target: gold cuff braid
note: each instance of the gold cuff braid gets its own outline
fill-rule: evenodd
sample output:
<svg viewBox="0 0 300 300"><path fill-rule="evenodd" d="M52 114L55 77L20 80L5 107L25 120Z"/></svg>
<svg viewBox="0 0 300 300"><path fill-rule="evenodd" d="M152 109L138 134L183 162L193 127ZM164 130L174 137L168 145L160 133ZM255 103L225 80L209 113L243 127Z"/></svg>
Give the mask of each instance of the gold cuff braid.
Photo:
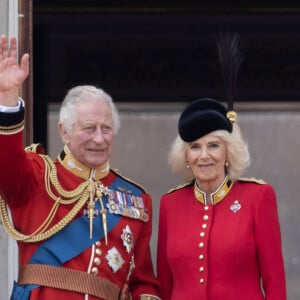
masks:
<svg viewBox="0 0 300 300"><path fill-rule="evenodd" d="M10 135L15 134L23 130L24 128L24 120L19 123L14 125L8 126L0 126L0 133L3 135Z"/></svg>

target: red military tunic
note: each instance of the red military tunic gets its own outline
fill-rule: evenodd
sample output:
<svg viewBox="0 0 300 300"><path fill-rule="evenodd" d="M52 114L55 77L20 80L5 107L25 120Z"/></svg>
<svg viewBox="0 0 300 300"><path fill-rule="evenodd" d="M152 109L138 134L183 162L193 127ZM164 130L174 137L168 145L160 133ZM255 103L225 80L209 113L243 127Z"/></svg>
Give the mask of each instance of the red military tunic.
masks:
<svg viewBox="0 0 300 300"><path fill-rule="evenodd" d="M126 178L122 178L135 188L140 189L141 195L138 199L144 208L144 212L149 216L148 221L122 215L119 222L107 235L108 242L107 246L104 238L97 241L87 249L66 263L62 267L86 272L110 280L122 290L129 272L131 259L134 254L135 268L130 278L130 289L133 299L159 299L159 284L154 275L153 270L149 244L152 228L152 218L151 197L135 184L129 182ZM45 186L45 160L39 154L24 151L22 143L23 139L22 131L18 130L18 126L8 127L7 132L3 132L4 125L0 129L0 181L0 195L10 207L15 228L25 234L32 234L46 220L54 204ZM57 170L57 179L62 188L68 191L72 191L82 183L86 181L91 171L81 166L77 169L78 163L67 154L71 162L70 169L65 161L64 157L54 162ZM33 290L30 299L35 300L63 299L82 300L88 300L101 299L94 296L86 296L81 293L46 287L40 287ZM30 243L18 242L19 250L19 262L20 266L27 264L42 241ZM50 226L51 227L64 217L77 202L64 205L59 205ZM108 187L120 174L108 169L105 177L97 178L97 171L94 180ZM74 218L76 219L84 214L85 205ZM112 257L115 252L119 255L116 261ZM52 191L57 195L58 193L52 185ZM125 234L130 235L130 240L126 240ZM101 223L101 215L96 216ZM80 242L81 236L76 237Z"/></svg>
<svg viewBox="0 0 300 300"><path fill-rule="evenodd" d="M163 300L198 300L286 300L285 273L281 245L280 229L275 195L271 185L250 181L238 181L230 186L230 181L225 183L214 195L215 201L214 205L206 205L200 202L206 195L197 194L193 184L184 186L162 196L160 211L158 251L157 265L158 271L158 277L161 283ZM264 291L261 290L261 279Z"/></svg>

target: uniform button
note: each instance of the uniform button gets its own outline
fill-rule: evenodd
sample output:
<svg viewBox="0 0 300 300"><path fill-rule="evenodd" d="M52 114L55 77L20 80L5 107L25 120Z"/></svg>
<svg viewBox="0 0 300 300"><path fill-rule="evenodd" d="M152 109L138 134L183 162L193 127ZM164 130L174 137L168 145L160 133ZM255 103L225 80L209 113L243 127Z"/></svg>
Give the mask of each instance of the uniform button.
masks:
<svg viewBox="0 0 300 300"><path fill-rule="evenodd" d="M204 220L208 220L209 216L208 218L208 215L204 215L203 218Z"/></svg>
<svg viewBox="0 0 300 300"><path fill-rule="evenodd" d="M205 235L205 233L204 232L200 232L200 237L204 237Z"/></svg>
<svg viewBox="0 0 300 300"><path fill-rule="evenodd" d="M204 270L204 267L200 267L199 270L201 272L205 271Z"/></svg>
<svg viewBox="0 0 300 300"><path fill-rule="evenodd" d="M92 273L95 275L99 274L97 273L99 272L97 267L93 267L92 269Z"/></svg>
<svg viewBox="0 0 300 300"><path fill-rule="evenodd" d="M200 260L203 260L204 259L204 255L202 254L200 254L199 257Z"/></svg>
<svg viewBox="0 0 300 300"><path fill-rule="evenodd" d="M200 284L203 284L204 283L204 279L202 277L200 280Z"/></svg>
<svg viewBox="0 0 300 300"><path fill-rule="evenodd" d="M95 244L98 246L102 245L101 244L100 240L99 242L98 240Z"/></svg>
<svg viewBox="0 0 300 300"><path fill-rule="evenodd" d="M202 228L205 229L207 226L207 224L202 224Z"/></svg>
<svg viewBox="0 0 300 300"><path fill-rule="evenodd" d="M100 265L101 261L100 258L96 257L94 260L94 262L96 265Z"/></svg>
<svg viewBox="0 0 300 300"><path fill-rule="evenodd" d="M207 210L209 209L209 206L205 205L207 206L204 206L204 209Z"/></svg>
<svg viewBox="0 0 300 300"><path fill-rule="evenodd" d="M95 251L98 256L100 256L102 253L101 249L97 248Z"/></svg>
<svg viewBox="0 0 300 300"><path fill-rule="evenodd" d="M199 245L200 248L203 248L204 247L204 243L202 242L200 242Z"/></svg>

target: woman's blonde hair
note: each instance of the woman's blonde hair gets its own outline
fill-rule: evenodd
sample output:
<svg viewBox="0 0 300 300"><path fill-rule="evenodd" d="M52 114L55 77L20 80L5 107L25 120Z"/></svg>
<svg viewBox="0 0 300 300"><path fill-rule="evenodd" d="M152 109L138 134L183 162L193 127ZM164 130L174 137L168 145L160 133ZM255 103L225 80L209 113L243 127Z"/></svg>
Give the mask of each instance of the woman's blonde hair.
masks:
<svg viewBox="0 0 300 300"><path fill-rule="evenodd" d="M211 134L221 139L225 143L227 151L227 155L228 165L226 168L226 173L229 178L234 181L241 177L243 173L250 164L250 157L248 147L242 136L240 128L237 124L233 124L233 129L231 133L225 130L218 130L211 132ZM187 143L182 140L179 135L178 135L171 146L170 153L169 151L168 161L172 171L177 173L181 173L185 180L188 181L195 179L195 178L190 168L187 168L186 157L186 145Z"/></svg>

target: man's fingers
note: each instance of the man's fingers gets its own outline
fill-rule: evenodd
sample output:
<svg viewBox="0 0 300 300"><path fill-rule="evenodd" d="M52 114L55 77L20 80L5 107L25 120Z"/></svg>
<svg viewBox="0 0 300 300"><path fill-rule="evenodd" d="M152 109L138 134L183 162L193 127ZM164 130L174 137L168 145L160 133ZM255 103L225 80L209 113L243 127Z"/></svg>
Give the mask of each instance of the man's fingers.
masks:
<svg viewBox="0 0 300 300"><path fill-rule="evenodd" d="M4 58L3 55L3 48L5 43L6 37L5 35L1 35L0 40L0 61Z"/></svg>
<svg viewBox="0 0 300 300"><path fill-rule="evenodd" d="M9 56L8 41L6 36L1 36L1 40L2 52L1 50L2 55L2 59L3 59Z"/></svg>
<svg viewBox="0 0 300 300"><path fill-rule="evenodd" d="M21 62L20 66L22 70L26 73L26 76L29 72L29 54L27 53L23 55L21 59Z"/></svg>
<svg viewBox="0 0 300 300"><path fill-rule="evenodd" d="M12 37L10 41L10 51L9 55L15 57L17 57L17 42L16 37Z"/></svg>
<svg viewBox="0 0 300 300"><path fill-rule="evenodd" d="M17 41L16 37L11 37L10 42L10 46L6 35L1 35L0 40L0 61L5 58L10 56L15 57L17 56Z"/></svg>

